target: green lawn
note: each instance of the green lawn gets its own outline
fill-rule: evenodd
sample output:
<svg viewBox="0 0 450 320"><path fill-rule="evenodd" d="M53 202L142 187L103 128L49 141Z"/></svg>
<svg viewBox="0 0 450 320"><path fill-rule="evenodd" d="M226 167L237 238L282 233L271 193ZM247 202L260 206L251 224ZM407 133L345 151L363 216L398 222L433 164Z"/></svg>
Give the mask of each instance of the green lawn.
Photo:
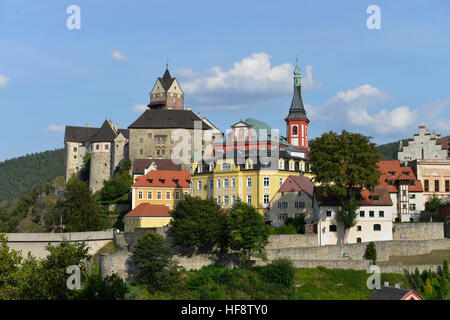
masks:
<svg viewBox="0 0 450 320"><path fill-rule="evenodd" d="M434 250L427 254L408 256L390 256L390 262L400 262L407 265L411 265L434 264L442 264L444 260L450 261L450 250Z"/></svg>

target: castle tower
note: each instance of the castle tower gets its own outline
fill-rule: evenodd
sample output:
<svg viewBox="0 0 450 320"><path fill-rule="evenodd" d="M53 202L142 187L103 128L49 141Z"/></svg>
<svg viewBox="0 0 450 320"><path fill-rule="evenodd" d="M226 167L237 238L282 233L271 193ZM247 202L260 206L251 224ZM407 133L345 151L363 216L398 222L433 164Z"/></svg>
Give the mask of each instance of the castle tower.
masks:
<svg viewBox="0 0 450 320"><path fill-rule="evenodd" d="M108 181L111 176L111 151L114 140L117 135L117 131L114 127L112 123L105 120L105 121L99 131L91 138L89 148L91 156L90 173L89 182L92 192L94 193L103 188L103 181Z"/></svg>
<svg viewBox="0 0 450 320"><path fill-rule="evenodd" d="M184 110L184 93L176 79L171 77L169 70L166 68L165 72L162 78L160 77L156 80L155 84L150 94L150 104L147 106L151 109L171 109Z"/></svg>
<svg viewBox="0 0 450 320"><path fill-rule="evenodd" d="M308 146L308 127L309 121L306 115L302 99L301 92L301 79L300 70L297 64L294 71L294 93L292 101L288 116L285 120L286 122L286 133L287 141L292 145L298 148L303 149L307 152Z"/></svg>

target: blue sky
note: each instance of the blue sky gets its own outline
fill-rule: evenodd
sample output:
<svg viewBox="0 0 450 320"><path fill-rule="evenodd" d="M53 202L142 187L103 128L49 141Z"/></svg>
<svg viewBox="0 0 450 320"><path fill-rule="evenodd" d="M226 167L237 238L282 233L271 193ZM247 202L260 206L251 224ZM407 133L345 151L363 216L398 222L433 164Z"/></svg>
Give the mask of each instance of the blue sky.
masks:
<svg viewBox="0 0 450 320"><path fill-rule="evenodd" d="M105 1L74 0L70 1L40 1L0 0L0 106L2 113L0 132L3 138L0 161L20 155L62 147L64 138L63 125L83 125L100 126L107 117L124 129L139 116L140 106L149 102L148 94L157 76L162 76L168 57L170 71L176 76L185 92L185 103L224 130L241 118L253 117L266 122L284 134L286 117L292 96L292 73L297 53L303 78L303 98L310 120L310 137L318 136L325 131L345 129L370 135L378 144L411 137L421 123L431 130L446 135L450 134L450 4L449 0L413 1L348 0L344 1ZM368 5L379 5L381 12L381 30L369 30L366 25ZM69 5L78 5L81 11L81 30L69 30L66 26Z"/></svg>

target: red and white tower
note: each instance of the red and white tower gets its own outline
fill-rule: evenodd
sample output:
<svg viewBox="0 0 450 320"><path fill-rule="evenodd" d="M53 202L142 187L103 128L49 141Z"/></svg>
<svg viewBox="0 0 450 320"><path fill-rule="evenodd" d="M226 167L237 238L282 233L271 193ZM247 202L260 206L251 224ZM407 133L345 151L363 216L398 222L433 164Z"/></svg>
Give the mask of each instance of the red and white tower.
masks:
<svg viewBox="0 0 450 320"><path fill-rule="evenodd" d="M297 65L294 71L294 93L291 105L288 116L285 120L286 122L286 133L287 141L293 146L297 148L302 149L307 152L308 148L308 127L309 121L306 115L301 95L301 79L300 70Z"/></svg>

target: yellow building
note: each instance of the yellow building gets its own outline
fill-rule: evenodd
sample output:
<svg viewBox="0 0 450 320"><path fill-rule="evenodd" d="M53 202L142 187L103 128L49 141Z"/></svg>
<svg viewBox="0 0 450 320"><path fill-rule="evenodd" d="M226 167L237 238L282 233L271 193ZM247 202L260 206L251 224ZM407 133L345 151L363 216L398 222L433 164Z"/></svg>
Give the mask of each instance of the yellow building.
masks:
<svg viewBox="0 0 450 320"><path fill-rule="evenodd" d="M153 205L146 203L142 203L130 212L124 216L124 232L133 232L135 228L154 228L163 227L169 224L171 219L172 219L167 206L163 205Z"/></svg>
<svg viewBox="0 0 450 320"><path fill-rule="evenodd" d="M222 208L229 208L239 199L256 207L257 211L262 214L266 213L269 208L270 202L289 175L303 174L310 177L308 161L304 158L304 154L291 148L287 149L273 150L273 159L269 150L267 157L272 161L266 164L262 157L254 156L248 151L238 150L231 151L233 154L229 157L223 154L217 156L213 159L191 164L191 195L199 197L203 199L213 198L219 203Z"/></svg>
<svg viewBox="0 0 450 320"><path fill-rule="evenodd" d="M171 217L170 212L178 201L182 200L189 194L190 188L190 175L188 171L151 170L146 175L137 177L135 182L132 186L132 211L124 216L125 232L133 232L135 228L154 228L163 227L170 223Z"/></svg>
<svg viewBox="0 0 450 320"><path fill-rule="evenodd" d="M188 171L154 170L150 171L144 176L136 178L136 182L132 186L132 209L136 208L139 204L146 203L156 205L164 205L172 210L177 202L184 199L186 195L189 195L190 187L190 175Z"/></svg>

